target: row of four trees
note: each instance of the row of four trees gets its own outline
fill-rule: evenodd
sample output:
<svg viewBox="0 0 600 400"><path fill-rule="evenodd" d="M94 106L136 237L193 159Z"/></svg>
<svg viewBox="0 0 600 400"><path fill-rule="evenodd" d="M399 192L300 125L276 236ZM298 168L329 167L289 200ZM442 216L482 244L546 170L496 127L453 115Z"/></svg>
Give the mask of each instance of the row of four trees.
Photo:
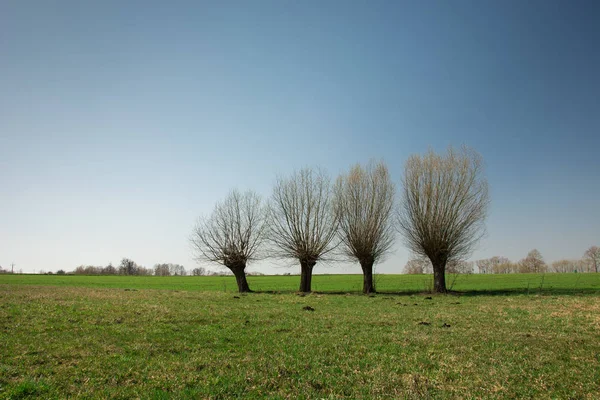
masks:
<svg viewBox="0 0 600 400"><path fill-rule="evenodd" d="M270 201L266 204L252 191L241 193L234 189L224 201L217 204L212 214L206 218L200 218L191 236L191 241L199 260L219 263L230 269L236 278L240 292L250 291L246 278L245 270L247 263L267 256L298 260L301 267L300 292L311 291L312 270L318 261L338 258L343 255L359 262L364 276L363 293L374 292L373 267L392 247L397 229L403 234L407 245L414 253L430 258L434 271L434 290L445 293L445 268L447 263L468 255L483 232L483 223L489 201L486 181L482 173L482 159L477 153L467 148L456 151L450 148L447 153L440 155L430 151L424 155L412 155L406 163L399 207L395 206L395 186L384 162L370 163L365 167L356 165L338 178L334 186L321 170L303 169L287 178L277 178Z"/></svg>

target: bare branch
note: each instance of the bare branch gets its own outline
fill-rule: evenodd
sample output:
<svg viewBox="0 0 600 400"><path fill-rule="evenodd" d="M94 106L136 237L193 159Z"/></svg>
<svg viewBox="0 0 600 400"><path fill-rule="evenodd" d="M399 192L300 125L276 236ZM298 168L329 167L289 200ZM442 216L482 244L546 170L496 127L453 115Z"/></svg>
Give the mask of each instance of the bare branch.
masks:
<svg viewBox="0 0 600 400"><path fill-rule="evenodd" d="M261 258L259 251L264 239L266 226L265 209L259 196L250 190L244 193L233 190L224 201L217 204L209 218L199 218L191 236L190 241L199 261L219 263L228 267L236 267Z"/></svg>
<svg viewBox="0 0 600 400"><path fill-rule="evenodd" d="M600 247L596 246L592 246L585 252L584 257L590 264L590 272L599 272L600 268Z"/></svg>
<svg viewBox="0 0 600 400"><path fill-rule="evenodd" d="M270 206L270 229L269 238L275 247L274 256L280 258L292 258L315 263L323 258L334 249L333 241L337 231L338 221L332 206L330 182L327 176L323 172L310 169L303 169L286 179L279 178L275 185Z"/></svg>

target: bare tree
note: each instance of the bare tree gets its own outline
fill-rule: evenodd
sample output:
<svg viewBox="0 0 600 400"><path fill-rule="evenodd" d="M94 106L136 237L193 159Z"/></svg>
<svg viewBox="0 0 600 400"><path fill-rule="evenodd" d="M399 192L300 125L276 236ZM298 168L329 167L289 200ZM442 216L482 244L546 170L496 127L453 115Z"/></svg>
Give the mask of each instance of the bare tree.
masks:
<svg viewBox="0 0 600 400"><path fill-rule="evenodd" d="M185 276L187 273L184 266L179 264L173 264L169 263L168 266L171 275L176 276Z"/></svg>
<svg viewBox="0 0 600 400"><path fill-rule="evenodd" d="M223 202L218 203L209 218L200 218L192 234L190 241L199 261L219 263L230 269L236 278L239 292L251 292L246 278L245 269L247 264L260 258L259 250L263 242L266 225L265 210L261 199L256 193L249 191L241 193L234 189Z"/></svg>
<svg viewBox="0 0 600 400"><path fill-rule="evenodd" d="M404 235L407 246L415 253L430 258L434 272L434 291L440 293L446 292L445 272L448 261L466 258L483 235L485 229L484 222L489 204L488 185L483 173L483 159L479 154L464 146L459 152L450 147L445 155L439 155L430 150L426 155L412 155L406 163L403 181L402 203L399 213L399 229Z"/></svg>
<svg viewBox="0 0 600 400"><path fill-rule="evenodd" d="M143 266L138 266L136 271L136 275L145 276L149 276L153 275L154 270L151 268L147 268Z"/></svg>
<svg viewBox="0 0 600 400"><path fill-rule="evenodd" d="M432 266L430 260L426 257L420 256L416 256L409 259L404 268L404 274L427 274L433 272Z"/></svg>
<svg viewBox="0 0 600 400"><path fill-rule="evenodd" d="M127 258L123 258L120 265L118 269L118 273L122 275L138 275L139 270L138 272L139 266L132 260Z"/></svg>
<svg viewBox="0 0 600 400"><path fill-rule="evenodd" d="M463 260L449 260L446 266L446 272L453 274L472 274L474 271L474 262Z"/></svg>
<svg viewBox="0 0 600 400"><path fill-rule="evenodd" d="M579 271L580 272L582 271L581 266L582 268L582 260L574 260L562 259L564 260L559 260L552 263L550 267L552 272L561 273L570 273Z"/></svg>
<svg viewBox="0 0 600 400"><path fill-rule="evenodd" d="M113 263L109 263L102 271L101 273L107 275L115 275L119 272L118 271L112 264Z"/></svg>
<svg viewBox="0 0 600 400"><path fill-rule="evenodd" d="M501 258L501 262L494 264L492 268L492 273L497 274L504 274L517 273L519 270L519 265L520 264L511 262L509 259L505 258Z"/></svg>
<svg viewBox="0 0 600 400"><path fill-rule="evenodd" d="M170 276L171 274L169 266L169 264L163 263L161 264L156 264L154 267L154 275L157 276Z"/></svg>
<svg viewBox="0 0 600 400"><path fill-rule="evenodd" d="M586 251L584 255L584 259L589 260L590 263L593 268L593 271L597 273L599 272L600 264L600 247L596 246L592 246L587 250Z"/></svg>
<svg viewBox="0 0 600 400"><path fill-rule="evenodd" d="M495 256L490 258L478 260L475 262L479 270L480 274L505 273L511 272L511 271L499 266L504 266L510 264L510 260L505 257Z"/></svg>
<svg viewBox="0 0 600 400"><path fill-rule="evenodd" d="M392 212L394 204L395 187L391 180L387 167L383 162L375 163L371 162L364 168L358 164L351 168L350 172L339 177L336 183L334 201L336 212L339 217L339 233L345 255L360 262L363 273L363 293L375 292L373 281L373 265L382 259L392 246L394 241L395 235L392 219Z"/></svg>
<svg viewBox="0 0 600 400"><path fill-rule="evenodd" d="M338 220L333 205L330 180L323 171L306 168L295 173L287 179L278 178L274 188L270 206L270 226L269 239L273 246L273 256L286 259L296 259L300 262L301 273L300 292L311 292L312 271L315 265L319 260L323 260L336 247L334 241L337 232Z"/></svg>
<svg viewBox="0 0 600 400"><path fill-rule="evenodd" d="M548 267L543 258L541 254L537 249L534 249L529 252L527 256L519 262L518 266L519 272L524 273L538 273L547 272Z"/></svg>

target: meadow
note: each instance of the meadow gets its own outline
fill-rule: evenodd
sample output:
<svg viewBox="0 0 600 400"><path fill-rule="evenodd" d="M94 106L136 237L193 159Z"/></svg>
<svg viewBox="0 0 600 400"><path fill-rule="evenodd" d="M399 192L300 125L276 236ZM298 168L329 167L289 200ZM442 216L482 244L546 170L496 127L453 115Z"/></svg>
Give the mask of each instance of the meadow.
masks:
<svg viewBox="0 0 600 400"><path fill-rule="evenodd" d="M0 284L85 287L94 288L149 289L172 290L237 292L237 285L233 276L172 276L168 277L152 276L122 276L116 275L96 276L74 275L8 275L0 275ZM494 295L503 292L528 293L583 293L600 291L600 274L558 274L485 274L447 275L447 287L453 291L474 292L489 292ZM393 293L416 293L429 291L433 288L431 275L408 275L376 274L374 279L378 291ZM362 289L362 275L313 275L312 287L315 292L330 292L359 293ZM247 276L251 289L261 292L296 292L299 286L299 276Z"/></svg>
<svg viewBox="0 0 600 400"><path fill-rule="evenodd" d="M548 398L595 399L600 397L600 274L526 275L466 275L447 277L455 292L449 295L428 295L431 276L381 275L376 280L380 293L370 296L360 295L361 275L316 275L313 280L314 294L296 294L299 276L261 276L248 278L252 288L261 292L237 295L233 277L153 277L0 275L0 398L237 398Z"/></svg>

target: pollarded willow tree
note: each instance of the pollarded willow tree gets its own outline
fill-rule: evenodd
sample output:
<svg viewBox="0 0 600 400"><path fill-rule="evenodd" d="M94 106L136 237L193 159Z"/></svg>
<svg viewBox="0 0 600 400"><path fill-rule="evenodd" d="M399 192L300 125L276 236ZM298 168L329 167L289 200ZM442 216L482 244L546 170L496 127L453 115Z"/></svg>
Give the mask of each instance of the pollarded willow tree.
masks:
<svg viewBox="0 0 600 400"><path fill-rule="evenodd" d="M338 179L335 186L335 202L336 211L339 217L339 232L344 253L350 258L356 260L360 263L363 273L363 293L375 292L375 287L373 281L373 265L381 260L391 248L395 238L392 214L394 205L395 187L390 177L387 166L382 162L377 163L371 162L364 168L358 164L351 168L348 174L342 174Z"/></svg>
<svg viewBox="0 0 600 400"><path fill-rule="evenodd" d="M434 275L434 291L440 293L446 292L445 271L448 262L464 259L470 254L485 231L484 223L489 204L488 184L483 174L483 159L476 151L463 146L459 151L449 148L446 154L440 155L430 150L426 155L413 155L406 162L403 181L402 202L398 217L399 228L405 239L407 246L416 254L428 257L433 265Z"/></svg>
<svg viewBox="0 0 600 400"><path fill-rule="evenodd" d="M192 233L190 240L198 261L218 263L223 265L232 271L237 281L239 292L251 292L246 277L245 268L249 262L260 259L260 249L265 237L266 227L266 210L261 199L256 193L249 191L242 193L234 189L225 200L217 204L210 217L199 219Z"/></svg>
<svg viewBox="0 0 600 400"><path fill-rule="evenodd" d="M285 259L295 259L300 262L301 273L300 292L311 292L312 269L318 261L326 259L335 247L335 240L338 224L338 219L333 206L331 185L328 177L322 171L305 168L295 173L287 179L278 178L274 188L270 206L269 231L269 239L273 248L273 256Z"/></svg>

